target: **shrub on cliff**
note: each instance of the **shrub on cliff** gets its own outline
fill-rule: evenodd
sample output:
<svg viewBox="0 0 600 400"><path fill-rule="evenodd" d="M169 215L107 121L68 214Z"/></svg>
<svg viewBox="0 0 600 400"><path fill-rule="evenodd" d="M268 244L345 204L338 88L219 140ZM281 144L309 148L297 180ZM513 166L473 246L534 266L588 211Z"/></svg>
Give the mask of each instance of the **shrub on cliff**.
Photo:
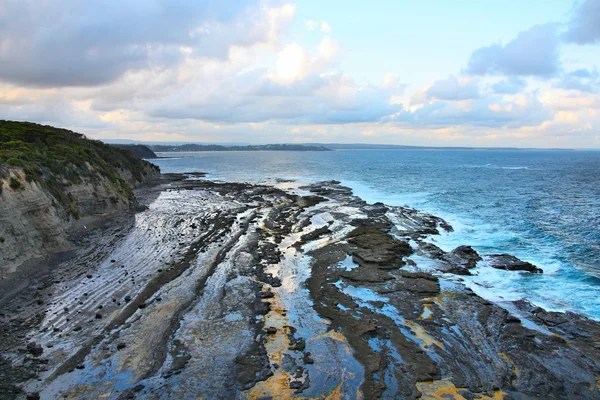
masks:
<svg viewBox="0 0 600 400"><path fill-rule="evenodd" d="M19 180L14 177L11 177L9 180L9 187L14 190L21 188L21 184Z"/></svg>
<svg viewBox="0 0 600 400"><path fill-rule="evenodd" d="M132 187L122 177L122 172L128 171L136 181L142 182L148 167L158 169L158 167L140 159L128 151L105 144L99 141L87 139L84 135L63 129L26 122L17 122L0 120L0 167L6 166L22 167L27 181L35 181L47 188L50 192L73 217L77 217L77 206L65 190L68 186L86 181L97 182L107 178L116 192L126 199L133 200ZM8 185L12 187L12 180Z"/></svg>

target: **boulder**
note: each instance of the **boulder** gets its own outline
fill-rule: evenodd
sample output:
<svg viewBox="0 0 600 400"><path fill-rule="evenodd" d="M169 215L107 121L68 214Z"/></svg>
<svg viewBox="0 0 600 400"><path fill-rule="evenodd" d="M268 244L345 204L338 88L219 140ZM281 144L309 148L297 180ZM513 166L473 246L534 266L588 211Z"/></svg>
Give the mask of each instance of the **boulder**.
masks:
<svg viewBox="0 0 600 400"><path fill-rule="evenodd" d="M469 269L474 268L477 262L482 260L481 256L470 246L459 246L450 252L448 258L455 263L463 266Z"/></svg>
<svg viewBox="0 0 600 400"><path fill-rule="evenodd" d="M498 269L513 271L524 271L534 273L542 273L543 270L528 262L521 260L514 256L506 254L493 254L486 256L486 260L491 267Z"/></svg>

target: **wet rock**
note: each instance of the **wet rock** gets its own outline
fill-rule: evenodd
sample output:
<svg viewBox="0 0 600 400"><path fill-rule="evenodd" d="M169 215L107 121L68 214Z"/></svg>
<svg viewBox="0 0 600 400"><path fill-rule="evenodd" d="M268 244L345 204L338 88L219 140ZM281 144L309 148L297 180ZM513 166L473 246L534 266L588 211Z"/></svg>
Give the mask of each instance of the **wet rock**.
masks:
<svg viewBox="0 0 600 400"><path fill-rule="evenodd" d="M304 351L306 344L304 339L296 339L298 340L293 340L288 348L290 350L300 351Z"/></svg>
<svg viewBox="0 0 600 400"><path fill-rule="evenodd" d="M266 292L260 292L260 298L265 299L273 298L274 296L273 292L269 291L264 291Z"/></svg>
<svg viewBox="0 0 600 400"><path fill-rule="evenodd" d="M446 254L443 250L434 244L427 242L419 242L419 246L420 250L421 250L431 258L441 260L445 258Z"/></svg>
<svg viewBox="0 0 600 400"><path fill-rule="evenodd" d="M258 343L256 341L245 354L236 357L235 362L236 379L241 390L246 390L251 388L257 384L255 383L268 379L273 374L267 353L262 342Z"/></svg>
<svg viewBox="0 0 600 400"><path fill-rule="evenodd" d="M440 218L439 225L442 229L443 229L448 232L453 232L454 230L452 226L445 221L441 219Z"/></svg>
<svg viewBox="0 0 600 400"><path fill-rule="evenodd" d="M290 380L288 384L291 390L292 389L296 389L294 394L299 394L301 393L308 388L310 384L310 380L308 376L306 376L304 380Z"/></svg>
<svg viewBox="0 0 600 400"><path fill-rule="evenodd" d="M42 347L39 343L31 342L29 343L28 343L26 347L27 351L35 357L37 357L41 356L43 352L43 348Z"/></svg>
<svg viewBox="0 0 600 400"><path fill-rule="evenodd" d="M353 230L348 236L348 242L354 246L349 250L353 257L357 258L364 263L374 264L383 269L393 269L398 268L404 265L403 257L410 255L413 251L407 242L395 239L386 233L383 226L371 225L373 226L360 226Z"/></svg>
<svg viewBox="0 0 600 400"><path fill-rule="evenodd" d="M328 226L324 226L319 228L318 228L306 234L302 235L300 239L300 243L306 243L310 241L314 240L323 235L331 233L331 231Z"/></svg>
<svg viewBox="0 0 600 400"><path fill-rule="evenodd" d="M313 359L310 357L311 353L309 352L305 352L303 355L303 360L304 364L314 364L314 359Z"/></svg>
<svg viewBox="0 0 600 400"><path fill-rule="evenodd" d="M452 250L449 254L449 258L459 264L469 269L474 268L477 262L482 260L481 256L470 246L460 246Z"/></svg>
<svg viewBox="0 0 600 400"><path fill-rule="evenodd" d="M300 380L293 380L289 382L288 386L292 389L298 389L302 387L303 382Z"/></svg>
<svg viewBox="0 0 600 400"><path fill-rule="evenodd" d="M273 335L271 334L276 334L277 332L277 328L273 327L268 327L264 329L267 334Z"/></svg>
<svg viewBox="0 0 600 400"><path fill-rule="evenodd" d="M524 271L534 273L542 273L543 270L528 262L523 261L514 256L506 254L494 254L490 255L486 255L486 260L491 267L498 269L512 271Z"/></svg>
<svg viewBox="0 0 600 400"><path fill-rule="evenodd" d="M278 287L282 286L281 279L277 277L273 277L273 275L268 273L263 275L261 280L266 283L272 286L273 287Z"/></svg>

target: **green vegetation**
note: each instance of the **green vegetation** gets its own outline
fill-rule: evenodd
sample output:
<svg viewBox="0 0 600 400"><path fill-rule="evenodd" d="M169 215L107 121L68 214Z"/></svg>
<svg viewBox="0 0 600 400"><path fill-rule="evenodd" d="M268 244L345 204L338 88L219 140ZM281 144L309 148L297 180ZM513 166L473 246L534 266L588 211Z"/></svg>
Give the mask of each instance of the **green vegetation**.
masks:
<svg viewBox="0 0 600 400"><path fill-rule="evenodd" d="M140 158L149 159L153 159L158 157L151 149L144 145L136 145L116 144L112 144L112 146L122 148L131 152L135 155Z"/></svg>
<svg viewBox="0 0 600 400"><path fill-rule="evenodd" d="M28 182L35 181L48 189L69 214L78 219L77 205L74 198L65 190L68 186L85 182L97 183L104 178L108 178L114 190L126 199L133 200L132 187L121 177L120 172L129 171L135 180L142 182L146 167L150 165L158 170L158 167L139 159L129 151L111 146L98 141L88 139L83 135L67 130L25 122L17 122L0 120L0 174L7 178L6 166L22 167ZM9 178L9 186L14 189L20 187L20 182Z"/></svg>

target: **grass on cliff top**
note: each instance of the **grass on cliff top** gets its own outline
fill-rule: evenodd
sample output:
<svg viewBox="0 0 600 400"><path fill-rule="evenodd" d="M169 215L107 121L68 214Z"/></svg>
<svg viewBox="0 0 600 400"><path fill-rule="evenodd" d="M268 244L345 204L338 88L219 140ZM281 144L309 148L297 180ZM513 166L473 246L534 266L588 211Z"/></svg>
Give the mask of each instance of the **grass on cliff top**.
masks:
<svg viewBox="0 0 600 400"><path fill-rule="evenodd" d="M133 199L132 187L122 179L119 173L128 170L136 181L143 182L144 169L149 163L138 158L128 151L105 144L99 141L87 139L84 135L63 129L26 122L19 122L0 120L0 174L3 167L22 167L28 181L35 181L45 186L71 215L78 217L73 198L64 192L66 187L86 181L97 182L103 178L108 178L116 192L129 199Z"/></svg>

